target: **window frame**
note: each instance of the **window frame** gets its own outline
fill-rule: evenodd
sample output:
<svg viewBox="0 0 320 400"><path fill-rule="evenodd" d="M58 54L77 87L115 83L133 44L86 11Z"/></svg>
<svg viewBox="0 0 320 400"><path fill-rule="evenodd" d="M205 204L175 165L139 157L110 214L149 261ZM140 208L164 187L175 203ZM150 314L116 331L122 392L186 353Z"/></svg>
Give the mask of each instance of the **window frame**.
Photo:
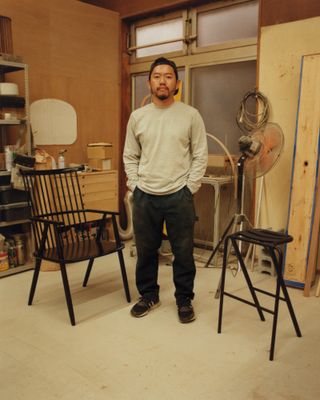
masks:
<svg viewBox="0 0 320 400"><path fill-rule="evenodd" d="M183 52L179 52L163 53L163 56L172 59L176 64L178 68L185 68L184 103L191 104L191 69L193 68L228 63L256 60L258 59L258 37L246 39L241 39L220 44L198 48L196 46L196 23L197 13L209 11L214 9L228 7L243 3L248 3L256 0L234 0L222 1L182 10L172 13L164 14L163 16L150 18L136 22L131 25L131 36L135 44L134 29L139 26L144 26L173 18L179 15L184 17L186 23L191 23L191 29L188 33L184 23L185 34L190 34L191 40L189 44L185 43ZM134 77L141 73L147 73L150 67L150 63L158 56L156 55L146 57L136 58L134 53L130 59L131 105L134 105ZM258 16L258 26L260 20Z"/></svg>
<svg viewBox="0 0 320 400"><path fill-rule="evenodd" d="M258 8L259 6L259 0L230 0L228 1L222 1L212 4L208 4L203 6L195 7L190 10L191 25L192 27L191 36L195 38L191 44L191 54L196 54L210 52L216 52L234 48L256 46L257 44L258 37L245 38L223 42L224 43L198 47L197 44L197 20L198 14L219 9L227 8L246 3L252 3L258 1ZM258 26L259 24L259 15L258 17Z"/></svg>
<svg viewBox="0 0 320 400"><path fill-rule="evenodd" d="M141 63L151 61L158 55L156 54L149 56L137 57L136 50L140 48L137 47L136 36L136 28L150 25L171 20L181 18L183 23L183 34L181 38L176 41L182 41L182 50L175 51L164 53L168 58L171 58L187 54L187 50L186 35L187 31L186 27L187 19L187 10L181 10L161 15L161 16L150 18L133 23L130 27L130 39L129 37L130 46L128 46L127 50L130 56L130 64ZM156 42L154 45L150 45L149 47L157 46ZM170 44L170 41L165 42Z"/></svg>

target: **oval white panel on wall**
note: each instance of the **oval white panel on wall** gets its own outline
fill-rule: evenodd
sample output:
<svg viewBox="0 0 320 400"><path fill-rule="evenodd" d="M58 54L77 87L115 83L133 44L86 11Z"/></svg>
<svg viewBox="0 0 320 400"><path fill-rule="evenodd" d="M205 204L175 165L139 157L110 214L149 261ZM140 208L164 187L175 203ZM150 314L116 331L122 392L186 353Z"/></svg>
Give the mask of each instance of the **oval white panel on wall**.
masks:
<svg viewBox="0 0 320 400"><path fill-rule="evenodd" d="M50 145L71 144L75 142L77 137L77 117L76 112L72 105L64 101L56 99L42 99L34 102L30 105L30 114L31 126L35 144L38 145Z"/></svg>

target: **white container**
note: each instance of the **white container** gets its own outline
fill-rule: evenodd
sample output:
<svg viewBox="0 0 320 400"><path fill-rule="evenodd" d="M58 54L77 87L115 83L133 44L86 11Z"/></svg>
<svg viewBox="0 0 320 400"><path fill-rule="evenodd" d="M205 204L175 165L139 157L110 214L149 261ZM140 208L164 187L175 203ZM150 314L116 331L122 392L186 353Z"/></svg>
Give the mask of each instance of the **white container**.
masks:
<svg viewBox="0 0 320 400"><path fill-rule="evenodd" d="M13 152L11 148L11 146L5 146L4 151L5 149L5 164L7 172L12 170L13 158Z"/></svg>
<svg viewBox="0 0 320 400"><path fill-rule="evenodd" d="M1 83L0 84L0 94L3 95L16 95L16 97L19 93L18 89L18 85L15 83L11 83L3 82Z"/></svg>

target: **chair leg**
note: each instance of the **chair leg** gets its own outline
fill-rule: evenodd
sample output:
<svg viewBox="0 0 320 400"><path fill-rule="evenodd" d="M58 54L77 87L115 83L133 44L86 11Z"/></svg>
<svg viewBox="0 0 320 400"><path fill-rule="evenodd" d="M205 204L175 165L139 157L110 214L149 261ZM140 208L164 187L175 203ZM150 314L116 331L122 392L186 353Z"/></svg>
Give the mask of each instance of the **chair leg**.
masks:
<svg viewBox="0 0 320 400"><path fill-rule="evenodd" d="M120 265L123 283L125 291L127 302L131 303L131 298L129 288L126 271L123 255L122 250L119 250L117 251Z"/></svg>
<svg viewBox="0 0 320 400"><path fill-rule="evenodd" d="M60 262L60 267L63 283L65 294L68 309L71 325L74 326L75 324L75 319L72 301L68 280L65 263L64 262Z"/></svg>
<svg viewBox="0 0 320 400"><path fill-rule="evenodd" d="M28 302L28 305L32 305L33 300L38 280L42 259L38 258L36 259L35 268L31 285Z"/></svg>
<svg viewBox="0 0 320 400"><path fill-rule="evenodd" d="M87 285L87 281L88 283L89 278L92 268L94 260L93 257L91 260L90 258L87 268L86 273L84 278L83 285L81 286L86 287Z"/></svg>

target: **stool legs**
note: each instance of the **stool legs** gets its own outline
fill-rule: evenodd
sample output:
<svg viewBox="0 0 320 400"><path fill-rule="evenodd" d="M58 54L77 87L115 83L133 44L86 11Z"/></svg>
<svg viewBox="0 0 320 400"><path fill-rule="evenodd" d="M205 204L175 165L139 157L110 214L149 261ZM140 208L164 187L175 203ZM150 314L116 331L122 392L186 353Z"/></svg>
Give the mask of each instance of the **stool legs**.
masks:
<svg viewBox="0 0 320 400"><path fill-rule="evenodd" d="M244 262L237 242L237 238L231 235L226 238L224 248L222 273L221 274L221 288L218 323L218 333L221 333L224 295L238 300L255 307L261 320L265 320L262 310L266 311L273 314L271 341L269 356L271 362L274 358L274 354L278 319L279 305L279 301L282 300L286 302L295 331L298 337L302 336L288 292L283 279L282 269L283 267L283 254L280 246L272 244L268 246L264 243L259 243L255 240L254 244L259 244L268 250L274 264L277 276L276 290L274 294L270 292L254 287L249 276L246 266ZM253 300L253 302L248 301L225 291L225 282L228 257L228 248L230 240L234 249L245 279ZM257 291L275 298L273 310L261 307L256 294L256 290ZM282 289L283 297L281 297L280 292Z"/></svg>
<svg viewBox="0 0 320 400"><path fill-rule="evenodd" d="M273 315L272 333L271 338L271 342L269 356L269 360L272 361L274 357L274 352L276 336L277 325L278 317L279 306L280 290L280 279L278 274L277 276L277 282L275 295L275 299Z"/></svg>
<svg viewBox="0 0 320 400"><path fill-rule="evenodd" d="M236 254L241 266L244 276L253 299L254 303L251 303L225 292L224 287L225 289L225 281L227 265L229 252L228 250L229 242L230 238L228 237L225 242L224 246L223 263L222 271L220 281L220 291L221 289L220 298L219 308L218 327L218 333L221 333L222 324L223 304L225 294L236 299L244 302L248 304L252 305L256 308L260 318L263 321L265 321L265 318L263 314L262 309L259 302L245 265L241 256L239 248L235 240L231 239L232 245L234 247Z"/></svg>
<svg viewBox="0 0 320 400"><path fill-rule="evenodd" d="M255 306L257 309L261 321L265 321L265 317L264 316L260 305L256 294L253 286L242 257L238 246L236 241L232 237L231 241L236 253L238 259L240 263L241 267L243 273L249 289L254 302Z"/></svg>
<svg viewBox="0 0 320 400"><path fill-rule="evenodd" d="M229 244L229 239L227 238L224 245L225 246L223 256L223 264L221 276L219 286L220 284L220 297L219 306L218 327L218 333L221 333L222 322L223 308L224 293L225 281L226 269L227 263L228 253L227 249Z"/></svg>
<svg viewBox="0 0 320 400"><path fill-rule="evenodd" d="M270 253L274 264L281 289L291 317L292 322L294 326L296 334L299 337L303 336L302 335L297 321L293 307L285 284L283 278L282 270L283 266L283 254L280 248L275 248L278 252L279 256L279 262L277 262L277 259L275 254L272 248L270 248Z"/></svg>

